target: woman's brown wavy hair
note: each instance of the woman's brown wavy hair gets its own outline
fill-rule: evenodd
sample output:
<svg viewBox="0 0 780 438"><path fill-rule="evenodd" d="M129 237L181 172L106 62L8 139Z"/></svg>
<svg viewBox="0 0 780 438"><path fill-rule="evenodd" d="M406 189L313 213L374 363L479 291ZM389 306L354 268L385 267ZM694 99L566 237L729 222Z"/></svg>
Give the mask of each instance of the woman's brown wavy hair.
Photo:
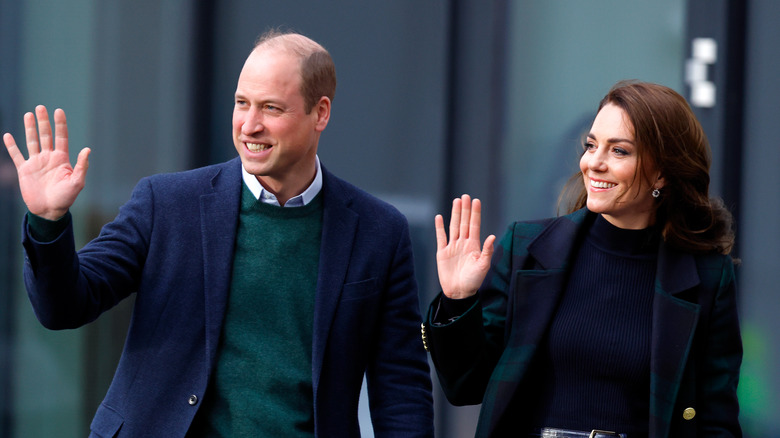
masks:
<svg viewBox="0 0 780 438"><path fill-rule="evenodd" d="M646 179L644 161L652 164L664 178L665 183L656 201L655 224L661 228L663 238L667 244L681 250L693 253L730 253L734 243L731 214L719 199L709 197L711 153L705 133L685 99L671 88L655 84L635 81L621 81L615 85L599 103L598 110L610 103L623 109L633 126L635 142L638 146L638 167L641 177ZM582 172L572 176L561 194L559 205L569 213L586 206L587 194L584 186Z"/></svg>

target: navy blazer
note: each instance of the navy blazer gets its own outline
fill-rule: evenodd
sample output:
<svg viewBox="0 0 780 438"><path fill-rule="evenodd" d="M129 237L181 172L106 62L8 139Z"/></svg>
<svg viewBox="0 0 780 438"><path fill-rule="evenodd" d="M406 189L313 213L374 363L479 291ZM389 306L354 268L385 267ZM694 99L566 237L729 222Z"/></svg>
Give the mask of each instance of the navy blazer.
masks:
<svg viewBox="0 0 780 438"><path fill-rule="evenodd" d="M583 209L570 215L535 222L518 222L512 225L496 249L490 271L479 292L477 303L457 319L443 324L432 324L440 296L431 304L424 330L424 335L446 397L455 405L482 403L477 432L478 437L512 436L528 427L523 405L534 401L528 390L527 369L550 324L567 279L575 249L596 215ZM736 391L742 352L736 303L734 268L730 257L717 254L696 256L675 251L662 242L658 254L652 324L649 429L649 437L741 437Z"/></svg>
<svg viewBox="0 0 780 438"><path fill-rule="evenodd" d="M242 186L241 163L237 157L229 162L180 173L157 175L142 179L114 221L104 226L99 236L76 253L71 226L53 242L43 244L31 238L24 224L25 282L36 316L46 328L62 329L82 326L135 292L134 312L122 355L110 387L91 424L92 437L185 436L202 401L217 358L217 349L228 297ZM418 335L420 316L408 225L404 216L394 208L323 170L323 230L313 326L312 369L316 437L359 437L358 399L365 372L375 435L391 437L433 436L433 412L429 366Z"/></svg>

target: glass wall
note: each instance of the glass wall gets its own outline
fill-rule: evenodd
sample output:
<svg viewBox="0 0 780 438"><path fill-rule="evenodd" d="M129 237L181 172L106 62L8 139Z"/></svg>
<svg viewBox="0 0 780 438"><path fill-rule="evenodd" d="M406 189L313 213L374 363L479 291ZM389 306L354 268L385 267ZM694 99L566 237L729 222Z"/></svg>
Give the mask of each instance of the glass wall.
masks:
<svg viewBox="0 0 780 438"><path fill-rule="evenodd" d="M221 161L234 155L229 133L232 98L236 77L256 35L273 26L295 29L322 42L334 56L340 80L331 121L321 140L322 162L335 173L398 206L410 221L423 309L437 291L432 215L448 210L448 200L464 191L484 199L485 233L501 234L511 221L555 215L558 190L577 168L581 134L590 126L598 101L618 79L638 79L661 83L684 93L687 1L632 2L613 0L398 1L359 5L352 1L272 3L243 0L191 2L184 0L141 1L99 0L0 0L0 129L23 139L22 114L38 104L64 108L68 115L72 159L82 146L93 148L87 186L73 209L79 243L84 243L114 216L140 177ZM21 282L20 218L24 210L8 158L0 157L0 229L2 244L0 275L0 437L85 437L92 417L107 388L124 341L133 300L128 301L87 327L56 333L43 329L34 317ZM772 178L780 155L776 145L779 92L773 82L778 57L772 55L780 36L770 19L778 13L774 0L750 1L747 69L744 209L741 229L745 249L741 274L746 351L741 393L747 436L775 436L780 431L777 394L780 390L775 287L780 237L775 236L778 192ZM437 391L435 395L438 437L472 437L479 407L454 408Z"/></svg>

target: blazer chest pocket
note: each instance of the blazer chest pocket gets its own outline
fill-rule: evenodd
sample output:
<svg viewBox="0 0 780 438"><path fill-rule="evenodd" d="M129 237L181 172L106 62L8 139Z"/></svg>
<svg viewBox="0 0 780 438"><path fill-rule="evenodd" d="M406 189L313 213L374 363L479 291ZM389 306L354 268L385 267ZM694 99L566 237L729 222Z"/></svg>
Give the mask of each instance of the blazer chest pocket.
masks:
<svg viewBox="0 0 780 438"><path fill-rule="evenodd" d="M361 281L348 283L344 284L341 297L341 301L350 301L367 299L379 293L376 286L376 278L371 278Z"/></svg>

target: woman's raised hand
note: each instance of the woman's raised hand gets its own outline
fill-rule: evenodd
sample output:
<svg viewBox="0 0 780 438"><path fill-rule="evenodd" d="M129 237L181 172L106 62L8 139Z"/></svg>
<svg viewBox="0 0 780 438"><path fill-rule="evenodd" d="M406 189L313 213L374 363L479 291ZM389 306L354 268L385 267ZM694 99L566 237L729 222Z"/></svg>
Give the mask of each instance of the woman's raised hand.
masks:
<svg viewBox="0 0 780 438"><path fill-rule="evenodd" d="M480 245L481 209L481 202L477 199L471 200L469 196L464 194L461 198L456 198L453 202L449 231L449 242L444 227L444 221L441 215L435 216L435 223L437 243L437 264L439 280L444 294L449 298L460 299L474 295L482 283L489 269L493 250L494 235L487 236L483 246Z"/></svg>
<svg viewBox="0 0 780 438"><path fill-rule="evenodd" d="M29 157L25 160L12 135L7 133L3 137L6 148L17 170L21 194L30 212L34 214L50 220L55 220L65 215L84 186L88 163L89 147L80 150L75 167L71 167L68 149L68 133L65 113L61 108L54 111L55 132L53 137L48 114L44 106L40 105L35 108L35 113L25 113L24 121L27 149Z"/></svg>

